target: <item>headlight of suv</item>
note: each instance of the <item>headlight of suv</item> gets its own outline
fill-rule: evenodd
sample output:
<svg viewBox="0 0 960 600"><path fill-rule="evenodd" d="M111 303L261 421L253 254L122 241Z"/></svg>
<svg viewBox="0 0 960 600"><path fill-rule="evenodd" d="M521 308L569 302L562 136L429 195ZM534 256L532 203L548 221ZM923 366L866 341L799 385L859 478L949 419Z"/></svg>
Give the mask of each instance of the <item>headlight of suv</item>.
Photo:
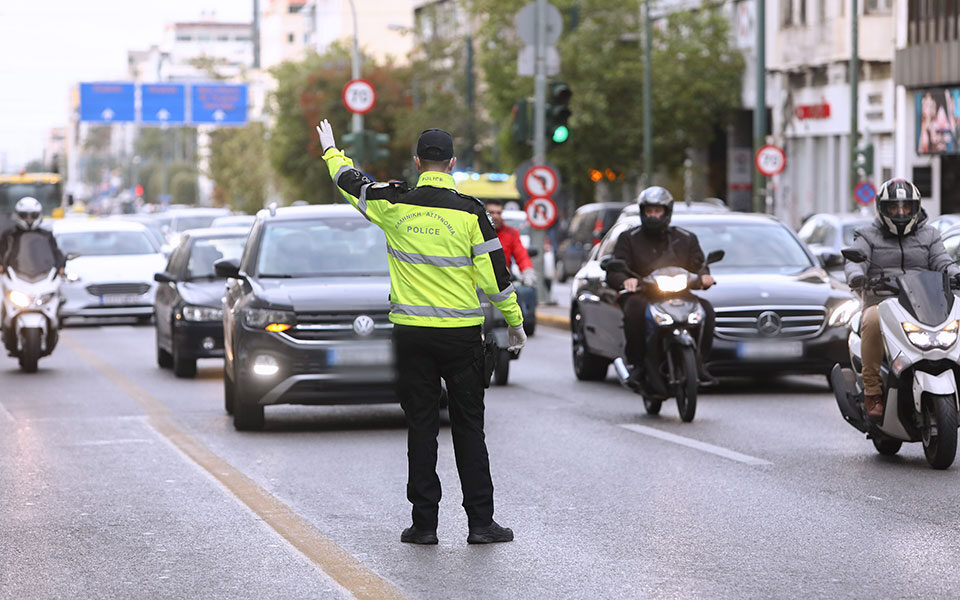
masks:
<svg viewBox="0 0 960 600"><path fill-rule="evenodd" d="M181 312L185 321L197 322L208 321L218 321L222 320L222 310L219 308L185 305Z"/></svg>
<svg viewBox="0 0 960 600"><path fill-rule="evenodd" d="M289 328L295 324L295 314L290 311L277 310L273 309L248 308L243 311L243 321L245 325L255 328L265 328L271 331L279 332Z"/></svg>
<svg viewBox="0 0 960 600"><path fill-rule="evenodd" d="M828 326L833 327L840 327L848 325L855 313L859 310L860 306L859 300L849 299L836 306L832 311L828 320Z"/></svg>

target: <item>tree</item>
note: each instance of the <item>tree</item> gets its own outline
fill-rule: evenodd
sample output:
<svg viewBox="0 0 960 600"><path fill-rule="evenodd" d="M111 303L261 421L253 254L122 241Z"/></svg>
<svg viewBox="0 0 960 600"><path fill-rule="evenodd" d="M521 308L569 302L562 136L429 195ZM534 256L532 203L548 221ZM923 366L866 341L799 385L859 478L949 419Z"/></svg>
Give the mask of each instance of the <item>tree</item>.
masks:
<svg viewBox="0 0 960 600"><path fill-rule="evenodd" d="M211 133L211 152L208 176L216 183L218 200L223 204L244 212L251 214L264 207L274 174L270 164L267 149L266 132L263 123L253 122L242 128L221 128Z"/></svg>
<svg viewBox="0 0 960 600"><path fill-rule="evenodd" d="M277 174L280 190L289 201L304 200L313 203L329 203L339 200L325 165L315 128L321 118L329 118L341 147L342 136L350 131L351 116L343 104L341 96L343 86L350 80L350 54L342 45L336 45L324 55L310 55L302 62L284 62L272 71L277 80L277 87L271 98L272 112L275 117L275 124L268 143L268 157ZM399 178L410 159L412 141L405 135L398 135L401 123L408 117L411 103L409 91L410 70L390 62L379 64L365 57L362 76L374 84L377 94L377 105L365 117L365 129L390 134L390 158L363 168L379 179Z"/></svg>
<svg viewBox="0 0 960 600"><path fill-rule="evenodd" d="M44 172L48 170L45 164L42 159L34 159L25 164L24 170L27 172Z"/></svg>

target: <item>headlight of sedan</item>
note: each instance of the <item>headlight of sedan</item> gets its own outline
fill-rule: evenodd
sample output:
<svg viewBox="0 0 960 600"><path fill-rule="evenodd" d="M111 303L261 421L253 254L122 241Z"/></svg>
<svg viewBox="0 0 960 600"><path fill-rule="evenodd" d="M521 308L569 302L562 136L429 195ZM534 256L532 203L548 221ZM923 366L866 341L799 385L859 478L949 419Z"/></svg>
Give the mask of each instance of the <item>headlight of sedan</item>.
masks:
<svg viewBox="0 0 960 600"><path fill-rule="evenodd" d="M859 310L860 306L859 300L849 299L836 306L832 311L828 320L829 327L840 327L848 325L855 313Z"/></svg>
<svg viewBox="0 0 960 600"><path fill-rule="evenodd" d="M293 312L273 309L248 308L243 311L243 321L247 326L255 328L265 328L271 331L283 331L289 328L295 324L295 316Z"/></svg>
<svg viewBox="0 0 960 600"><path fill-rule="evenodd" d="M67 281L73 283L79 281L81 278L79 274L73 271L67 270L65 273L65 277Z"/></svg>
<svg viewBox="0 0 960 600"><path fill-rule="evenodd" d="M185 321L197 322L208 321L220 321L222 318L222 310L218 308L197 306L185 305L181 312Z"/></svg>

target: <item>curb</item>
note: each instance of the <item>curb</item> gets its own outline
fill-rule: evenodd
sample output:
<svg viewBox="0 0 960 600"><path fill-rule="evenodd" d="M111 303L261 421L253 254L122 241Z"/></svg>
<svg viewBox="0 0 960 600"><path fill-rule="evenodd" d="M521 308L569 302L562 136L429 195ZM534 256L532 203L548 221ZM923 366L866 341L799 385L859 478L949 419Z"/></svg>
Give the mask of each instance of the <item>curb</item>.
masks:
<svg viewBox="0 0 960 600"><path fill-rule="evenodd" d="M541 312L537 312L536 315L537 323L551 327L567 330L570 328L570 320L568 316L559 315Z"/></svg>

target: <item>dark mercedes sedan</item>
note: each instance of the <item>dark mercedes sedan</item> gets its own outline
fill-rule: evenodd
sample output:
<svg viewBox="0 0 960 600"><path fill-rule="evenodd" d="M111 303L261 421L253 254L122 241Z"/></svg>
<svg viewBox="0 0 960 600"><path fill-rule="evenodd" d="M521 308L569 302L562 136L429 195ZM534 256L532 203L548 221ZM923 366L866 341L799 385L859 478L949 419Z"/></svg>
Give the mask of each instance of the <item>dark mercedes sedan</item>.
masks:
<svg viewBox="0 0 960 600"><path fill-rule="evenodd" d="M389 311L389 275L384 233L346 204L284 208L260 211L241 260L223 259L216 264L217 273L228 278L223 307L225 409L232 414L236 429L261 429L264 424L264 406L279 404L344 404L396 402Z"/></svg>
<svg viewBox="0 0 960 600"><path fill-rule="evenodd" d="M154 304L157 356L158 365L162 368L172 368L178 377L195 377L197 358L223 357L223 336L221 303L224 292L224 278L217 276L213 264L220 259L239 259L249 232L246 228L192 229L184 234L180 244L172 253L164 271L155 274L154 279L158 284Z"/></svg>
<svg viewBox="0 0 960 600"><path fill-rule="evenodd" d="M718 317L712 353L704 359L716 375L827 374L836 363L849 363L847 352L848 323L859 308L859 302L841 282L829 277L812 254L788 227L769 216L732 213L724 214L676 214L672 223L696 234L705 253L724 249L725 257L710 268L718 284L709 290L696 292L714 305ZM616 291L608 287L599 260L612 253L617 238L622 232L639 225L639 217L623 219L611 229L575 277L572 290L571 317L574 368L579 379L604 380L611 360L622 355L625 342L621 312Z"/></svg>

